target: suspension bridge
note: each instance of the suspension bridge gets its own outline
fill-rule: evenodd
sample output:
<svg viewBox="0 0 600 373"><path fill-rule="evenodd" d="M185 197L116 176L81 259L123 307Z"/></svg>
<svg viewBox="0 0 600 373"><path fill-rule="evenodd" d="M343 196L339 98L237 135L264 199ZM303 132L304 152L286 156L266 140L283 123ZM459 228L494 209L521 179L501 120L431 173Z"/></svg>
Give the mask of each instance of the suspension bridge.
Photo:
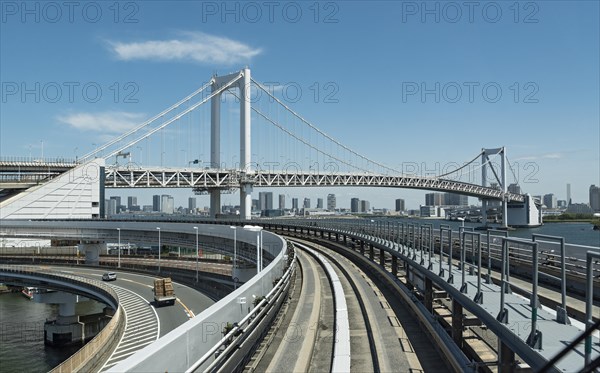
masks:
<svg viewBox="0 0 600 373"><path fill-rule="evenodd" d="M488 200L502 201L503 225L534 226L541 224L541 207L530 195L508 192L509 170L512 174L512 182L519 182L508 161L505 148L483 149L469 161L448 172L437 175L408 175L397 169L357 152L323 131L295 111L276 95L276 89L268 87L253 79L249 67L237 72L222 76L213 76L209 82L171 106L121 135L74 160L17 159L3 158L0 163L0 218L100 218L104 216L104 188L190 188L199 194L210 194L210 216L215 217L221 210L221 194L239 190L241 218L250 219L253 188L272 187L340 187L345 186L405 188L449 192L471 196L482 200L484 211Z"/></svg>

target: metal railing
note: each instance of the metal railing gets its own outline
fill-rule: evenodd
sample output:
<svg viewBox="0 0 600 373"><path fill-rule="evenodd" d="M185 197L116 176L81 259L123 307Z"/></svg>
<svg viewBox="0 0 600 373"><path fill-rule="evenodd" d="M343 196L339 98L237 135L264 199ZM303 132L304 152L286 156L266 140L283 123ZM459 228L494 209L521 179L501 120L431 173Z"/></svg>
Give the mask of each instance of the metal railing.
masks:
<svg viewBox="0 0 600 373"><path fill-rule="evenodd" d="M8 273L7 278L11 274L39 278L53 281L57 284L66 284L65 287L76 286L89 289L95 292L100 291L113 301L108 303L115 311L110 322L91 340L66 360L51 370L52 373L57 373L93 370L101 362L106 354L111 352L120 339L120 337L123 332L125 324L125 317L116 292L110 287L98 281L92 280L77 276L55 271L41 270L37 267L29 266L11 266L1 265L0 270Z"/></svg>

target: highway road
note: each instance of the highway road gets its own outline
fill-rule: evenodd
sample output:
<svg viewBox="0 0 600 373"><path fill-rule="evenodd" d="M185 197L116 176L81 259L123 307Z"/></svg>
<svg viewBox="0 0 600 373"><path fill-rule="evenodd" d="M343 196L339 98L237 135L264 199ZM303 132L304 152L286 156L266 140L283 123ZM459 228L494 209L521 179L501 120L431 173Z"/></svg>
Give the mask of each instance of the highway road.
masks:
<svg viewBox="0 0 600 373"><path fill-rule="evenodd" d="M116 290L127 317L127 325L122 338L112 355L101 370L105 370L168 333L212 305L214 301L207 296L194 289L179 283L173 282L174 290L178 299L174 306L153 307L154 296L152 290L155 276L137 274L110 270L117 274L117 281L106 282ZM104 269L81 268L54 266L45 268L97 280L101 280Z"/></svg>

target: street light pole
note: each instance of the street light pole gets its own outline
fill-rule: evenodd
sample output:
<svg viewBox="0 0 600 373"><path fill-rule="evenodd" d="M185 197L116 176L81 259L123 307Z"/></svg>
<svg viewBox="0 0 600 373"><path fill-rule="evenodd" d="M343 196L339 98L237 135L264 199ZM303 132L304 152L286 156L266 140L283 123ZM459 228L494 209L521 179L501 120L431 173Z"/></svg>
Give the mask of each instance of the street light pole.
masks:
<svg viewBox="0 0 600 373"><path fill-rule="evenodd" d="M230 226L231 230L232 228L234 232L234 248L233 265L232 274L234 278L237 277L236 271L237 265L237 227L235 226ZM234 289L236 289L237 285L237 281L234 281Z"/></svg>
<svg viewBox="0 0 600 373"><path fill-rule="evenodd" d="M121 253L121 228L117 228L118 232L118 268L122 267L121 266L120 251Z"/></svg>
<svg viewBox="0 0 600 373"><path fill-rule="evenodd" d="M196 235L196 282L198 282L199 278L199 255L198 236L198 227L196 226L192 227L194 228Z"/></svg>
<svg viewBox="0 0 600 373"><path fill-rule="evenodd" d="M160 227L155 228L158 230L158 271L160 274L161 266L161 234Z"/></svg>
<svg viewBox="0 0 600 373"><path fill-rule="evenodd" d="M257 270L257 274L260 273L261 269L261 264L262 260L261 256L261 243L262 227L258 226L247 225L243 227L246 230L256 232L256 240L257 240L256 244L257 254L256 258Z"/></svg>

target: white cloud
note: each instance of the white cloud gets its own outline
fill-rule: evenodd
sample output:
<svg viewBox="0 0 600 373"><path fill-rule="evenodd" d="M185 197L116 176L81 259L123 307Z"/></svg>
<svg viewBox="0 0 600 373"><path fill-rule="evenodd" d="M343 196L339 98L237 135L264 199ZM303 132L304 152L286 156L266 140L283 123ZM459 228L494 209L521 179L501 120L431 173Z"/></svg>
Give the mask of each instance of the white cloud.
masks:
<svg viewBox="0 0 600 373"><path fill-rule="evenodd" d="M261 53L261 49L251 47L241 42L224 37L216 36L200 32L187 32L182 34L182 38L167 40L153 40L127 43L123 42L108 42L112 49L119 59L127 61L132 60L185 61L192 61L207 64L232 65L246 62Z"/></svg>
<svg viewBox="0 0 600 373"><path fill-rule="evenodd" d="M514 160L517 161L529 160L531 161L535 160L550 159L559 159L563 158L563 154L559 153L548 153L544 154L535 155L520 157Z"/></svg>
<svg viewBox="0 0 600 373"><path fill-rule="evenodd" d="M117 112L108 111L110 112L92 113L74 113L57 117L59 121L79 130L86 131L91 131L108 134L118 134L123 133L141 123L146 118L145 114L139 113Z"/></svg>

